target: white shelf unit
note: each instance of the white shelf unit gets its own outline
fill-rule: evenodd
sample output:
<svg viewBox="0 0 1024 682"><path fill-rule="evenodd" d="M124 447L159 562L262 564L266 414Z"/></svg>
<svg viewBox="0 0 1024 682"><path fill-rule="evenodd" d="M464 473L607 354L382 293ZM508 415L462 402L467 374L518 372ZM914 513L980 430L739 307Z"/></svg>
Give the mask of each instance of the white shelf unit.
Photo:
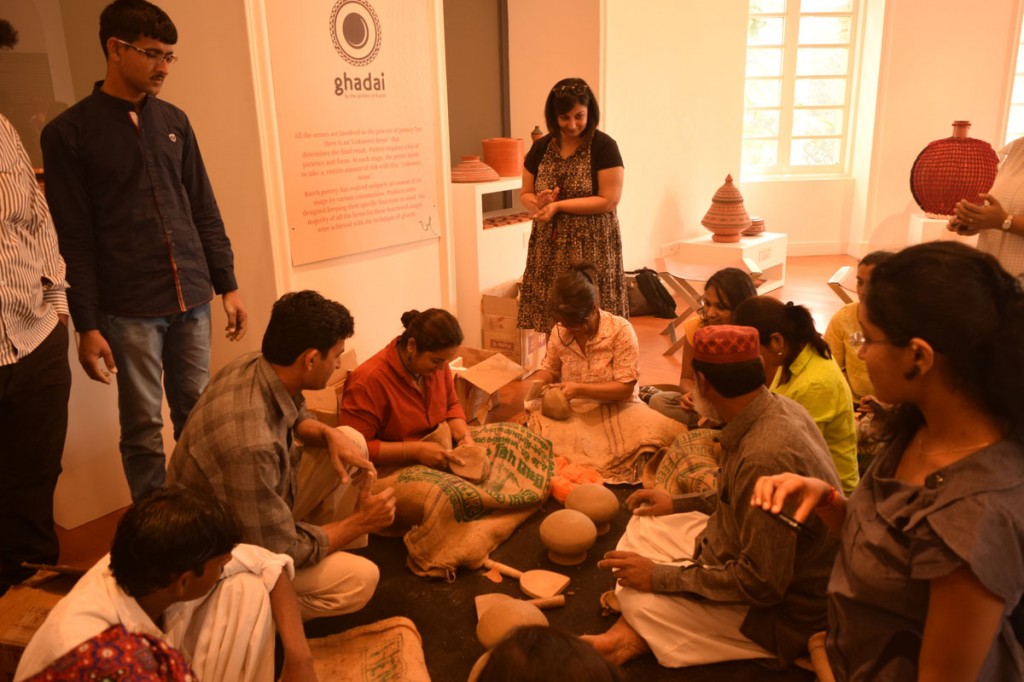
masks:
<svg viewBox="0 0 1024 682"><path fill-rule="evenodd" d="M787 242L787 234L765 232L755 236L743 237L739 241L730 243L714 242L711 233L661 246L663 269L675 277L703 283L716 271L725 267L734 267L748 271L756 281L760 281L757 292L762 295L785 285Z"/></svg>
<svg viewBox="0 0 1024 682"><path fill-rule="evenodd" d="M483 195L514 190L521 188L521 177L507 177L496 181L473 183L451 183L454 238L457 314L467 344L478 347L482 344L481 307L481 295L483 291L521 277L525 266L532 221L528 220L484 229L483 225L486 218L519 212L523 209L513 209L484 213L482 209Z"/></svg>

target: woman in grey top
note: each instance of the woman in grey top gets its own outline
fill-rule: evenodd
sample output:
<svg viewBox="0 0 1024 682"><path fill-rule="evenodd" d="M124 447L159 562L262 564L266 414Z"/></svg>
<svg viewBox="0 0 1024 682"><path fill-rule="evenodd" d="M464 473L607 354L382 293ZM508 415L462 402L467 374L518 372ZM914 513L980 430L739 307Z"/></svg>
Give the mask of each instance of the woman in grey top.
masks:
<svg viewBox="0 0 1024 682"><path fill-rule="evenodd" d="M899 405L886 429L887 444L848 500L824 482L788 474L761 478L750 503L777 514L790 497L797 521L817 513L842 540L829 587L828 655L838 680L1024 680L1024 651L1010 623L1018 613L1024 585L1024 402L1018 393L1024 384L1024 295L1019 284L991 256L954 242L934 242L908 248L876 267L859 318L862 332L854 339L880 399Z"/></svg>

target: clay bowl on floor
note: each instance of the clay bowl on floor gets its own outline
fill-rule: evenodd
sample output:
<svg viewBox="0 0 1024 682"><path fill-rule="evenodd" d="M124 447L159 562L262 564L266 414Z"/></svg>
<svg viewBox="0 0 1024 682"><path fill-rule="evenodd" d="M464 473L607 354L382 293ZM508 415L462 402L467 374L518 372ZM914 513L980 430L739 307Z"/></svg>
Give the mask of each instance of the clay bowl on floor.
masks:
<svg viewBox="0 0 1024 682"><path fill-rule="evenodd" d="M578 511L586 515L596 526L597 535L603 535L610 530L610 523L618 513L620 508L618 499L613 492L603 485L591 483L586 483L578 486L567 495L564 508Z"/></svg>
<svg viewBox="0 0 1024 682"><path fill-rule="evenodd" d="M570 509L561 509L550 514L540 525L540 534L542 542L549 551L548 556L554 563L562 565L578 565L586 559L587 551L595 542L597 535L597 528L591 519L581 512Z"/></svg>
<svg viewBox="0 0 1024 682"><path fill-rule="evenodd" d="M476 630L477 638L486 649L491 649L510 632L519 626L538 625L548 625L548 620L538 607L521 600L513 599L507 599L496 603L485 611L480 618Z"/></svg>

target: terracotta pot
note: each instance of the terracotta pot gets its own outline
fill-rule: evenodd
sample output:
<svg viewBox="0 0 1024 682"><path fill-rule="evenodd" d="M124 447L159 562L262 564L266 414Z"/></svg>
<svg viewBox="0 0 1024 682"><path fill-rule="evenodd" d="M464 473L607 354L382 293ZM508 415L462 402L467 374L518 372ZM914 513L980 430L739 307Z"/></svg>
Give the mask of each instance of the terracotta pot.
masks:
<svg viewBox="0 0 1024 682"><path fill-rule="evenodd" d="M478 622L476 630L477 638L486 649L491 649L509 633L517 627L532 625L549 625L546 617L538 607L522 600L510 599L498 602L483 613Z"/></svg>
<svg viewBox="0 0 1024 682"><path fill-rule="evenodd" d="M763 218L756 216L751 216L750 219L751 222L750 227L745 230L740 234L743 236L756 236L765 232L765 226Z"/></svg>
<svg viewBox="0 0 1024 682"><path fill-rule="evenodd" d="M730 243L739 241L741 232L749 228L751 222L743 203L743 197L733 183L732 175L727 175L725 182L714 194L711 205L701 222L703 226L713 233L712 240L716 242Z"/></svg>
<svg viewBox="0 0 1024 682"><path fill-rule="evenodd" d="M618 499L613 492L603 485L588 483L580 485L568 494L565 503L566 509L576 510L584 514L594 522L598 536L610 531L610 523L618 513L620 508Z"/></svg>
<svg viewBox="0 0 1024 682"><path fill-rule="evenodd" d="M523 140L519 138L491 138L482 141L484 163L491 167L502 177L517 177L522 174L523 164Z"/></svg>
<svg viewBox="0 0 1024 682"><path fill-rule="evenodd" d="M479 156L462 156L462 161L452 168L451 176L452 182L482 182L493 181L501 179L495 170L481 161Z"/></svg>
<svg viewBox="0 0 1024 682"><path fill-rule="evenodd" d="M962 199L975 203L982 203L979 195L988 193L995 179L998 167L998 156L989 143L968 136L970 121L953 121L953 136L930 142L920 153L912 166L910 179L911 191L916 202L928 216L945 218L952 215L956 203Z"/></svg>
<svg viewBox="0 0 1024 682"><path fill-rule="evenodd" d="M597 530L593 521L581 512L571 509L562 509L552 513L541 523L540 534L542 542L549 549L548 556L552 562L562 565L578 565L586 559L587 551L596 542Z"/></svg>

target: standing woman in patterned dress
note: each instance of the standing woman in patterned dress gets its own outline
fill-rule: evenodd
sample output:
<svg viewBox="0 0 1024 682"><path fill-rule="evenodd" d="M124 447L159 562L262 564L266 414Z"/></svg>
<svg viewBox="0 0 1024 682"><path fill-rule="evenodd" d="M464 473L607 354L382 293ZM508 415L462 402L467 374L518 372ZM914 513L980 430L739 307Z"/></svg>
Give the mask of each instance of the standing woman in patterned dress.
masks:
<svg viewBox="0 0 1024 682"><path fill-rule="evenodd" d="M622 259L621 237L616 210L621 194L624 174L623 163L616 143L610 136L596 129L600 117L595 94L581 78L567 78L556 83L546 99L545 118L549 133L536 141L525 158L520 200L534 218L519 305L518 327L549 333L553 323L548 311L547 299L551 284L575 262L585 261L596 265L602 309L628 319L628 305Z"/></svg>

